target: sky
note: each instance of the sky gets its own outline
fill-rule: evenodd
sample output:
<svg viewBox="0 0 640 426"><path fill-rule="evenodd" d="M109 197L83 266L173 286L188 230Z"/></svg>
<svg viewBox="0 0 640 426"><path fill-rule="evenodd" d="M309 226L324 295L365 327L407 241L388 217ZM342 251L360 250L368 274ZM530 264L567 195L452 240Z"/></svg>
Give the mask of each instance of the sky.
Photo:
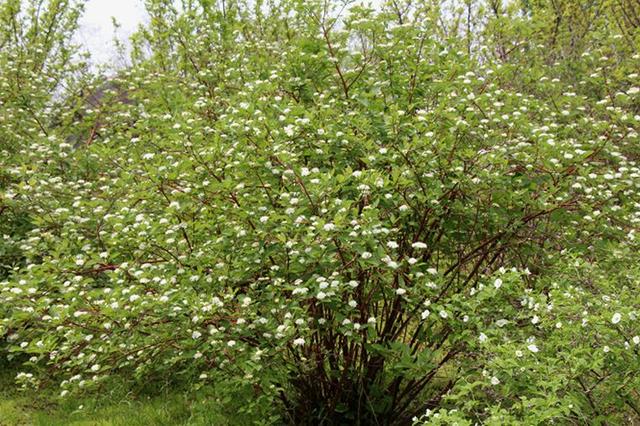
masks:
<svg viewBox="0 0 640 426"><path fill-rule="evenodd" d="M129 35L133 33L139 24L145 22L146 16L142 0L87 0L85 4L85 12L80 21L80 28L76 38L92 55L92 62L97 65L110 63L121 66L122 61L118 56L113 44L114 32L111 18L115 17L121 27L116 34L120 40L127 40Z"/></svg>
<svg viewBox="0 0 640 426"><path fill-rule="evenodd" d="M128 45L127 41L129 36L134 32L139 24L146 22L147 16L144 7L143 0L85 0L85 11L80 21L80 28L76 36L76 41L86 48L92 55L91 63L95 65L114 65L119 68L127 66L127 58L119 58L113 42L114 30L112 23L113 16L121 26L116 34L118 38ZM364 0L363 3L379 4L381 0Z"/></svg>

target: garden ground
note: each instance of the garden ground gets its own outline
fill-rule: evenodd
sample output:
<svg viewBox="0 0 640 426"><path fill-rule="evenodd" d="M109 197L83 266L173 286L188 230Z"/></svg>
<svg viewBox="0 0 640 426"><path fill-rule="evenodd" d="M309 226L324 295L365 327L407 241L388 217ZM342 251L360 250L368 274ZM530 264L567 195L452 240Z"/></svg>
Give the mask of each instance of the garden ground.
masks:
<svg viewBox="0 0 640 426"><path fill-rule="evenodd" d="M113 394L91 399L71 399L64 403L57 403L49 393L35 396L29 391L30 397L16 389L13 383L13 374L9 371L1 371L0 376L0 426L24 426L31 425L54 426L104 426L203 425L229 425L240 424L243 420L233 415L235 411L228 400L223 401L209 393L206 397L194 398L186 394L166 392L152 397L119 395Z"/></svg>

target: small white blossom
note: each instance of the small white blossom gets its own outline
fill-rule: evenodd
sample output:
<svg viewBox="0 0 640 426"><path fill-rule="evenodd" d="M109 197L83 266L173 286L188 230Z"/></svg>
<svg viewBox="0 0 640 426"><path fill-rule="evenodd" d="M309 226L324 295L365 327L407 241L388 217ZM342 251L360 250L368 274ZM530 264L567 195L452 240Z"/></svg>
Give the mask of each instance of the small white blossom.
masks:
<svg viewBox="0 0 640 426"><path fill-rule="evenodd" d="M399 265L396 261L390 260L388 261L387 262L387 266L393 269L397 269L399 266Z"/></svg>
<svg viewBox="0 0 640 426"><path fill-rule="evenodd" d="M290 137L294 135L294 126L290 124L290 125L285 126L283 130L284 130L285 134Z"/></svg>
<svg viewBox="0 0 640 426"><path fill-rule="evenodd" d="M508 320L504 319L501 319L496 321L496 325L501 328L508 324Z"/></svg>

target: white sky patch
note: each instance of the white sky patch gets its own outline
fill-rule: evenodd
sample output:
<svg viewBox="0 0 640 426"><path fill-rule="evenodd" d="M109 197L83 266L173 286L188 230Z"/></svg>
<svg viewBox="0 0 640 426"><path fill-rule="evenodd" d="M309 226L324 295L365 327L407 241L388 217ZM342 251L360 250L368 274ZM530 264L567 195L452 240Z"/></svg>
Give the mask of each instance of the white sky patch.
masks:
<svg viewBox="0 0 640 426"><path fill-rule="evenodd" d="M80 20L80 27L75 40L91 53L91 62L96 65L106 64L120 67L127 64L127 58L119 57L113 41L114 34L128 46L128 38L137 28L139 24L146 22L147 17L142 0L86 0L84 13ZM121 26L115 34L112 23L113 16Z"/></svg>
<svg viewBox="0 0 640 426"><path fill-rule="evenodd" d="M83 50L89 51L91 55L91 63L98 66L105 65L112 69L127 67L129 63L129 50L127 50L124 57L118 54L114 41L114 35L129 49L129 38L136 30L139 24L148 23L148 16L145 9L143 0L85 0L85 6L84 13L80 20L80 27L75 37L75 41L82 46ZM360 0L355 3L377 7L382 0ZM115 34L112 23L112 16L121 25Z"/></svg>

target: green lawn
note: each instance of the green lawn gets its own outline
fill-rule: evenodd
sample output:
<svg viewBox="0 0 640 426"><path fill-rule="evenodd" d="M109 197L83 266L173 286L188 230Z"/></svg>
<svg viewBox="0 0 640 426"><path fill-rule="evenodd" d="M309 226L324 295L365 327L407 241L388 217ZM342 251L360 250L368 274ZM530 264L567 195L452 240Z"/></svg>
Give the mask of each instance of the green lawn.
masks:
<svg viewBox="0 0 640 426"><path fill-rule="evenodd" d="M0 371L0 426L36 425L47 426L71 425L80 426L112 426L197 425L241 425L261 423L260 419L246 417L239 413L238 406L242 401L234 397L222 400L216 397L213 389L198 392L198 396L178 393L169 393L161 396L141 397L105 395L89 399L71 399L62 403L54 402L53 398L44 394L36 395L31 391L27 393L17 390L12 379L14 374Z"/></svg>
<svg viewBox="0 0 640 426"><path fill-rule="evenodd" d="M124 401L107 405L94 406L83 404L76 404L76 406L47 406L28 398L15 396L11 397L4 396L0 402L0 425L4 426L25 425L79 425L174 425L227 424L226 420L220 417L207 419L193 417L192 407L185 401L177 397L168 399L154 399L147 401Z"/></svg>
<svg viewBox="0 0 640 426"><path fill-rule="evenodd" d="M238 423L237 421L231 421L210 403L199 401L194 402L181 395L173 395L142 400L124 399L118 401L108 400L83 400L79 402L60 405L47 403L41 400L18 395L8 395L4 392L0 398L0 426L37 425L47 426L66 425L88 426L93 425L107 426L116 425L128 426L173 425L224 425Z"/></svg>

